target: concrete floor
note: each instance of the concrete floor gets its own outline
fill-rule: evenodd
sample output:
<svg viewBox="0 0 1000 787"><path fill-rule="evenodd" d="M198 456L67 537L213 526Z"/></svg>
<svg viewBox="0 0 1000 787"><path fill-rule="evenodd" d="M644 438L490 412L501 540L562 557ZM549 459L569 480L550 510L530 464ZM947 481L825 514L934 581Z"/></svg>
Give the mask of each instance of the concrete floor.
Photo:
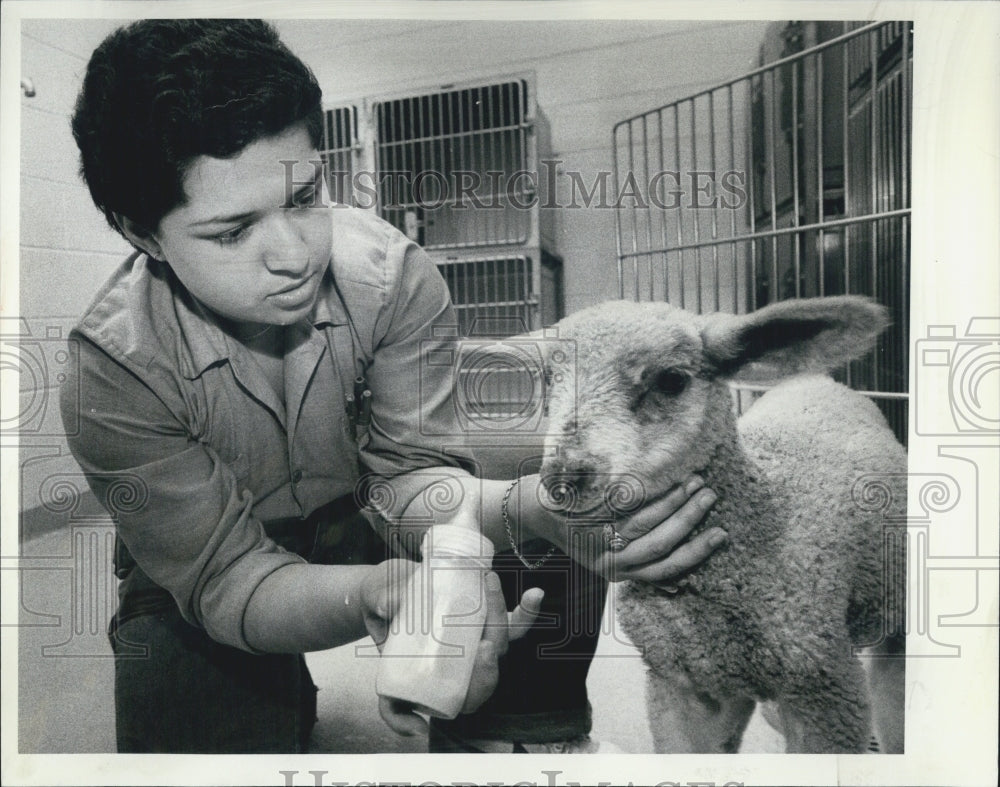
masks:
<svg viewBox="0 0 1000 787"><path fill-rule="evenodd" d="M95 753L114 752L113 689L113 663L104 628L113 608L113 577L93 568L106 556L109 525L85 524L78 529L42 535L25 543L21 563L21 626L19 630L19 751L26 753ZM313 736L312 751L335 753L426 752L426 740L398 737L380 720L374 690L376 659L356 656L354 644L307 656L315 682L320 686L318 723ZM643 709L644 671L641 660L623 635L609 633L607 624L589 674L588 687L594 714L593 738L614 744L625 752L651 753L652 740ZM743 751L782 752L783 739L764 722L758 713L754 716L744 740Z"/></svg>

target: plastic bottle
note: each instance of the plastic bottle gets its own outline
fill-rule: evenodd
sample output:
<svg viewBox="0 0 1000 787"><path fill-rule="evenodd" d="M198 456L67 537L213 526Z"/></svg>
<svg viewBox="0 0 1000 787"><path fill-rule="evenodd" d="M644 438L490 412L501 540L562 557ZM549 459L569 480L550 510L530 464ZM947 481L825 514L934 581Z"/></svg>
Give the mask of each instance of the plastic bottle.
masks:
<svg viewBox="0 0 1000 787"><path fill-rule="evenodd" d="M421 543L422 563L412 575L382 651L375 688L379 695L412 703L417 711L441 718L455 718L463 707L487 611L483 573L490 569L494 550L492 543L475 529L456 525L437 525L428 529Z"/></svg>

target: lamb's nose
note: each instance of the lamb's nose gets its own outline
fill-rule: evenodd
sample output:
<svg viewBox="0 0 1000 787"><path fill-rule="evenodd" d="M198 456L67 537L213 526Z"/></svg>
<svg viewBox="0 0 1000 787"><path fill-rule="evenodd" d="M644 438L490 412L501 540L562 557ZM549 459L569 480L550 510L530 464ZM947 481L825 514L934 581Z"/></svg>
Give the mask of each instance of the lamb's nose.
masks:
<svg viewBox="0 0 1000 787"><path fill-rule="evenodd" d="M593 479L593 470L591 466L582 462L566 462L552 466L547 472L543 471L541 481L552 501L558 505L569 504L583 495Z"/></svg>

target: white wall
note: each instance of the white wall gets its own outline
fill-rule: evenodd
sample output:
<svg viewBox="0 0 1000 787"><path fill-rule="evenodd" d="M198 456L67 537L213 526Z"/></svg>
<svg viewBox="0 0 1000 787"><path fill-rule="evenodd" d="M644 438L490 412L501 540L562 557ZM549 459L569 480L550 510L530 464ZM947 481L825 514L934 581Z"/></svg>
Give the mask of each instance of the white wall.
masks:
<svg viewBox="0 0 1000 787"><path fill-rule="evenodd" d="M103 281L128 253L130 247L106 225L77 174L78 160L68 121L90 52L116 24L105 20L40 21L26 19L22 24L22 77L32 81L36 95L21 98L20 262L18 367L20 372L20 508L27 513L22 523L26 534L49 521L38 507L46 485L62 474L80 476L66 446L58 410L58 389L65 356L61 353L66 335ZM5 319L4 330L12 328Z"/></svg>
<svg viewBox="0 0 1000 787"><path fill-rule="evenodd" d="M22 99L21 148L20 273L20 313L25 317L78 316L100 283L129 251L129 245L107 226L101 214L97 212L77 172L78 158L68 122L90 52L116 24L103 20L42 21L25 19L22 28L22 76L31 78L37 95Z"/></svg>

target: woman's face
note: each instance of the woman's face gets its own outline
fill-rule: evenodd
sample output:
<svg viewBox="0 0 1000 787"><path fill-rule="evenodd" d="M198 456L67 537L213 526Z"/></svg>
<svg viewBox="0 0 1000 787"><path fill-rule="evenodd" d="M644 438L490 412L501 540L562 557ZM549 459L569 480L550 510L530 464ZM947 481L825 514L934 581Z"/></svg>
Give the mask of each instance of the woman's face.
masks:
<svg viewBox="0 0 1000 787"><path fill-rule="evenodd" d="M152 238L159 247L160 254L190 293L213 311L233 322L237 331L248 331L261 324L289 325L309 314L331 255L332 240L329 201L318 155L303 124L296 125L280 134L251 143L236 156L226 159L201 156L194 160L183 179L187 202L166 214Z"/></svg>

